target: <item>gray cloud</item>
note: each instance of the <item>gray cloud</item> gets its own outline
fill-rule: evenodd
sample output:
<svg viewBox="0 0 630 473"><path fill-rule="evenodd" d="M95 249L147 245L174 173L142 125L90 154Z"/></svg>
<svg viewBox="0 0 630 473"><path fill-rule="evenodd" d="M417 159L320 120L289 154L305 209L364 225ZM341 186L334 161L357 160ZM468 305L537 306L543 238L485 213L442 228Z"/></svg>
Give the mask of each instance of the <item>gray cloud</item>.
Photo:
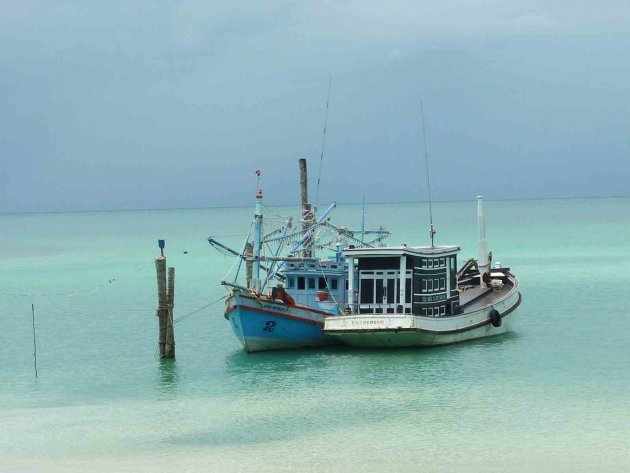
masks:
<svg viewBox="0 0 630 473"><path fill-rule="evenodd" d="M0 211L248 204L252 198L253 170L263 168L269 203L296 202L297 157L311 158L311 176L317 173L328 76L332 73L333 83L321 195L324 200L359 201L364 193L368 200L421 200L425 196L418 100L424 99L436 199L467 199L481 192L499 198L627 194L630 63L625 59L630 41L630 9L621 2L507 2L503 1L393 2L210 2L119 2L94 3L21 1L0 3Z"/></svg>

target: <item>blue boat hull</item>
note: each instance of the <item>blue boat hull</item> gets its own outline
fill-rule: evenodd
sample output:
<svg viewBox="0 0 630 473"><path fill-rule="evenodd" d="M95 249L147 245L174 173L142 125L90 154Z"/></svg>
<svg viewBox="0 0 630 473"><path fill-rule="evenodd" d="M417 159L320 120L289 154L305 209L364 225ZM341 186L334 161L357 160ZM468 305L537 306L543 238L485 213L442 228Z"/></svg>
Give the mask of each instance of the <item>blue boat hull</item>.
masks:
<svg viewBox="0 0 630 473"><path fill-rule="evenodd" d="M285 304L268 300L262 300L240 294L228 299L225 316L229 321L233 331L247 352L287 349L333 345L340 343L336 338L323 333L324 319L326 313L305 307L299 306L289 306Z"/></svg>

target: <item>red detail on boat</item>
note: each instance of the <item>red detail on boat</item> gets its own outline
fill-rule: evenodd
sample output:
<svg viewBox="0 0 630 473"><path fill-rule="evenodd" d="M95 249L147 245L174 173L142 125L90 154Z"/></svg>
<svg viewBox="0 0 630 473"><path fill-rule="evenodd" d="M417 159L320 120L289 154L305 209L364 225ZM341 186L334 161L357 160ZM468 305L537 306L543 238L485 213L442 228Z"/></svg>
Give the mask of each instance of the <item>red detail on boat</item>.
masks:
<svg viewBox="0 0 630 473"><path fill-rule="evenodd" d="M242 308L256 312L263 313L271 314L276 316L299 321L306 322L314 324L323 326L325 323L318 321L309 319L271 310L249 306L241 306ZM227 315L230 311L235 310L238 306L234 305L226 308L225 314ZM314 311L308 310L314 312Z"/></svg>
<svg viewBox="0 0 630 473"><path fill-rule="evenodd" d="M336 315L329 312L322 311L299 305L294 305L290 307L292 307L323 315L327 316L334 315ZM255 300L259 302L265 302L274 303L274 301L269 299L257 298L250 296L242 295L241 293L240 297L248 299Z"/></svg>

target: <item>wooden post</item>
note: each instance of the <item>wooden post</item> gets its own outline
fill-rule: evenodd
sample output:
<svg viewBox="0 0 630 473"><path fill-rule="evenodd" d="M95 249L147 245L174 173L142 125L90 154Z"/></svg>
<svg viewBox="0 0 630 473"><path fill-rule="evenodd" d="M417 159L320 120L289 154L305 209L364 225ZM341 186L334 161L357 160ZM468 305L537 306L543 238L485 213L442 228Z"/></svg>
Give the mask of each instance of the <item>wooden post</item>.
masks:
<svg viewBox="0 0 630 473"><path fill-rule="evenodd" d="M252 262L253 254L253 245L251 242L247 242L245 249L246 263L246 288L252 288L253 268L253 260Z"/></svg>
<svg viewBox="0 0 630 473"><path fill-rule="evenodd" d="M159 321L159 333L158 342L160 357L165 357L167 322L169 315L168 300L166 270L166 259L164 256L160 256L155 259L157 277L158 299L158 305L157 314Z"/></svg>
<svg viewBox="0 0 630 473"><path fill-rule="evenodd" d="M173 323L174 294L175 280L175 267L169 267L168 270L168 314L166 322L165 349L164 358L175 358L175 343Z"/></svg>

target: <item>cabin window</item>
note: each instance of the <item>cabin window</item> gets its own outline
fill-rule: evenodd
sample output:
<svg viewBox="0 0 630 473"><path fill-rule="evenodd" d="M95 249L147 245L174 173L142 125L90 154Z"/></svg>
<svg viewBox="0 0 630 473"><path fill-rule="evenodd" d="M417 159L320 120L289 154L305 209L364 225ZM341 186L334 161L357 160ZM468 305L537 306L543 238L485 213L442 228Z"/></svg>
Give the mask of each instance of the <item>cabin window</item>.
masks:
<svg viewBox="0 0 630 473"><path fill-rule="evenodd" d="M365 304L370 304L374 303L374 279L361 279L360 284L360 303Z"/></svg>
<svg viewBox="0 0 630 473"><path fill-rule="evenodd" d="M405 301L406 305L411 303L412 291L412 280L409 278L406 279L405 290Z"/></svg>
<svg viewBox="0 0 630 473"><path fill-rule="evenodd" d="M315 289L315 278L308 278L308 288L311 289Z"/></svg>
<svg viewBox="0 0 630 473"><path fill-rule="evenodd" d="M304 290L305 288L305 277L301 276L297 278L297 289L300 290Z"/></svg>
<svg viewBox="0 0 630 473"><path fill-rule="evenodd" d="M434 291L439 291L439 279L437 278L433 280L434 282Z"/></svg>
<svg viewBox="0 0 630 473"><path fill-rule="evenodd" d="M434 316L437 317L440 315L440 308L439 306L434 308Z"/></svg>
<svg viewBox="0 0 630 473"><path fill-rule="evenodd" d="M444 305L440 307L440 315L445 315L445 308L446 308Z"/></svg>
<svg viewBox="0 0 630 473"><path fill-rule="evenodd" d="M427 290L427 281L428 280L424 279L422 281L421 291L424 292L428 291Z"/></svg>
<svg viewBox="0 0 630 473"><path fill-rule="evenodd" d="M387 303L390 304L395 304L398 298L397 292L396 289L396 279L391 279L391 278L386 280L387 284L386 288L387 290L386 295Z"/></svg>
<svg viewBox="0 0 630 473"><path fill-rule="evenodd" d="M433 280L431 279L430 278L427 282L427 292L433 292Z"/></svg>
<svg viewBox="0 0 630 473"><path fill-rule="evenodd" d="M425 268L427 267L427 263L426 259L422 258L420 261L420 266L421 268Z"/></svg>
<svg viewBox="0 0 630 473"><path fill-rule="evenodd" d="M440 278L440 290L445 290L445 278Z"/></svg>
<svg viewBox="0 0 630 473"><path fill-rule="evenodd" d="M445 267L445 258L440 258L440 267Z"/></svg>
<svg viewBox="0 0 630 473"><path fill-rule="evenodd" d="M288 287L291 289L295 287L295 277L291 276L288 279Z"/></svg>
<svg viewBox="0 0 630 473"><path fill-rule="evenodd" d="M338 280L336 278L332 278L331 281L331 287L333 290L337 290L338 288Z"/></svg>
<svg viewBox="0 0 630 473"><path fill-rule="evenodd" d="M425 308L422 309L422 314L423 316L427 316L427 309Z"/></svg>
<svg viewBox="0 0 630 473"><path fill-rule="evenodd" d="M318 282L318 289L323 290L321 289L326 289L327 287L326 281L324 277L319 277Z"/></svg>
<svg viewBox="0 0 630 473"><path fill-rule="evenodd" d="M429 259L428 262L428 268L433 268L433 259Z"/></svg>
<svg viewBox="0 0 630 473"><path fill-rule="evenodd" d="M454 272L456 271L456 261L455 257L451 257L450 259L450 263L451 271Z"/></svg>
<svg viewBox="0 0 630 473"><path fill-rule="evenodd" d="M432 317L433 315L433 308L431 307L425 310L427 310L427 315Z"/></svg>

